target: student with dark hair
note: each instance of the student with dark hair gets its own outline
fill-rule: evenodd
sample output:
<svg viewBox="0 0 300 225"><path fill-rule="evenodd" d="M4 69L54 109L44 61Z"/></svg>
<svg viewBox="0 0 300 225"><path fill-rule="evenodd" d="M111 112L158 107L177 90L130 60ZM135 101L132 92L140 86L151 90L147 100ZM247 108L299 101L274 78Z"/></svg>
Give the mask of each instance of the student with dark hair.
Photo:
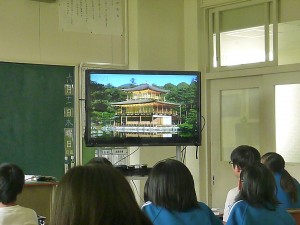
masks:
<svg viewBox="0 0 300 225"><path fill-rule="evenodd" d="M241 189L232 208L228 219L226 225L296 225L295 221L289 213L285 210L277 206L279 203L275 195L276 187L275 181L273 176L270 170L260 163L255 163L257 164L250 165L244 168L241 172L240 177L241 185Z"/></svg>
<svg viewBox="0 0 300 225"><path fill-rule="evenodd" d="M221 225L222 221L216 217L209 207L203 203L197 201L193 178L188 168L182 163L176 160L169 159L167 160L158 162L152 169L145 184L144 194L144 198L146 202L142 207L142 209L151 220L154 225L194 225L198 224L213 225Z"/></svg>
<svg viewBox="0 0 300 225"><path fill-rule="evenodd" d="M17 195L21 193L23 189L25 178L24 174L21 168L14 164L8 163L4 163L0 165L0 225L38 225L38 218L36 213L34 210L17 205L16 201L17 199Z"/></svg>
<svg viewBox="0 0 300 225"><path fill-rule="evenodd" d="M274 152L268 152L261 157L261 162L268 168L272 171L274 176L277 188L276 195L280 203L280 207L283 207L284 209L295 208L300 208L300 185L298 181L290 175L288 171L285 170L285 161L283 157L279 154Z"/></svg>
<svg viewBox="0 0 300 225"><path fill-rule="evenodd" d="M87 164L94 164L92 163L100 164L104 164L102 163L109 165L113 166L112 165L112 164L107 158L103 157L96 157L92 158L91 160L89 160Z"/></svg>
<svg viewBox="0 0 300 225"><path fill-rule="evenodd" d="M150 221L143 213L137 203L131 187L126 179L118 170L111 166L104 164L90 164L92 165L77 166L70 169L62 178L57 188L55 198L51 223L51 225L130 225L151 225Z"/></svg>
<svg viewBox="0 0 300 225"><path fill-rule="evenodd" d="M251 146L247 145L241 145L237 147L232 151L230 158L231 161L229 162L232 166L232 170L235 176L238 178L240 177L240 174L243 169L244 168L249 165L260 162L260 155L259 151L255 148ZM230 210L235 201L236 196L239 194L239 182L238 180L238 185L234 188L229 191L226 198L224 209L223 221L226 222L228 218Z"/></svg>

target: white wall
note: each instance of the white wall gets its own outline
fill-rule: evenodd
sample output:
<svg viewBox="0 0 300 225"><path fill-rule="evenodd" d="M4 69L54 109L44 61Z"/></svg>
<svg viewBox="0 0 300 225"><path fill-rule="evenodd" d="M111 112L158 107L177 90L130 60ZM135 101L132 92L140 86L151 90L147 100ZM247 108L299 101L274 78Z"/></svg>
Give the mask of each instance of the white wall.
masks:
<svg viewBox="0 0 300 225"><path fill-rule="evenodd" d="M173 70L199 70L198 45L198 11L197 0L130 0L128 5L129 7L129 67L133 69L150 69ZM195 147L187 147L186 164L191 171L194 177L196 190L198 197L201 201L206 201L206 155L204 149L200 147L198 153L198 160L196 157L196 152ZM176 147L141 147L139 154L135 154L129 161L133 164L139 162L152 166L158 161L176 155ZM141 187L141 193L143 194L143 181L139 182L135 182Z"/></svg>
<svg viewBox="0 0 300 225"><path fill-rule="evenodd" d="M118 64L122 64L124 60L125 51L122 37L114 37L110 35L93 34L80 32L74 32L62 31L59 26L59 12L58 1L47 2L28 0L2 0L0 3L0 27L1 31L0 40L0 61L23 62L68 65L77 65L83 62L102 62Z"/></svg>

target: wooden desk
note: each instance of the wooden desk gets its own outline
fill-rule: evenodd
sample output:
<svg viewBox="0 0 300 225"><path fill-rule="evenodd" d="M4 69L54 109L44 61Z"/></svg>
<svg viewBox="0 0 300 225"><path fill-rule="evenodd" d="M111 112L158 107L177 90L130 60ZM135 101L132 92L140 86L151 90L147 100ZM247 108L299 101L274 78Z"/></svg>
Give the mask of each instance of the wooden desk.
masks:
<svg viewBox="0 0 300 225"><path fill-rule="evenodd" d="M25 184L22 192L17 198L17 204L35 210L38 215L45 216L47 224L48 224L50 220L55 191L57 184L58 183L42 182L30 182Z"/></svg>

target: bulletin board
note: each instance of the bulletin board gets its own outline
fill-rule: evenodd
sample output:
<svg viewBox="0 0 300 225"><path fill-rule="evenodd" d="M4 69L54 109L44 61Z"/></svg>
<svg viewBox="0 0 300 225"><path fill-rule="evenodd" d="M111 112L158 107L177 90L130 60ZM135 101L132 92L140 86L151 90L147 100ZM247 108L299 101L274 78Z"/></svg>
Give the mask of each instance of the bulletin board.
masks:
<svg viewBox="0 0 300 225"><path fill-rule="evenodd" d="M54 176L59 179L65 173L65 157L74 154L74 77L75 66L64 66L29 64L0 62L0 144L0 163L7 162L15 163L23 169L25 174L32 175Z"/></svg>

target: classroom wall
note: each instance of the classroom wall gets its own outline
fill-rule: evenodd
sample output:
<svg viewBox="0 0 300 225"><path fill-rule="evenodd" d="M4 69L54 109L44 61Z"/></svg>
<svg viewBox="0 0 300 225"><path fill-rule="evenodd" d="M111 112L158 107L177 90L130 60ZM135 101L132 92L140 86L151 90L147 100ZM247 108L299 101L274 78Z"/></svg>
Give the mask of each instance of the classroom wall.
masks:
<svg viewBox="0 0 300 225"><path fill-rule="evenodd" d="M139 67L142 69L152 69L156 67L160 69L172 70L180 70L184 69L184 31L183 33L184 25L184 18L183 9L184 1L180 0L167 0L161 1L157 0L151 1L147 0L137 1L138 7L138 41Z"/></svg>
<svg viewBox="0 0 300 225"><path fill-rule="evenodd" d="M128 69L191 70L199 70L198 43L197 0L128 0L128 56L126 50L125 37L75 32L62 31L59 26L59 1L19 0L1 0L0 5L0 61L66 65L78 65L83 62L121 64L126 64L128 59ZM187 149L186 163L194 175L197 193L201 190L200 200L205 198L205 183L199 184L200 176L199 167L202 166L201 173L202 181L206 182L205 175L205 152L201 147L198 153L198 160L196 156L195 148ZM158 160L175 154L175 147L173 148L147 147L132 157L132 163L148 163L152 165ZM87 155L92 156L93 149ZM151 160L154 151L156 156Z"/></svg>
<svg viewBox="0 0 300 225"><path fill-rule="evenodd" d="M133 69L150 69L173 70L199 70L198 45L198 9L197 0L139 0L129 0L129 67ZM196 158L196 147L187 147L186 164L192 172L195 182L196 189L199 199L205 201L206 197L206 157L204 149L200 147L198 153L198 158ZM133 155L130 159L131 163L135 164L139 162L152 166L159 160L174 156L176 155L176 147L141 147L139 153ZM143 181L135 183L140 187L141 193L143 193ZM135 151L135 146L130 149Z"/></svg>
<svg viewBox="0 0 300 225"><path fill-rule="evenodd" d="M123 41L124 37L98 34L93 34L79 31L77 32L63 31L59 25L59 1L18 0L2 0L0 3L0 27L1 31L0 44L0 61L24 62L69 65L78 65L82 62L101 62L119 64L124 63L124 59L125 51L124 46L119 43Z"/></svg>

